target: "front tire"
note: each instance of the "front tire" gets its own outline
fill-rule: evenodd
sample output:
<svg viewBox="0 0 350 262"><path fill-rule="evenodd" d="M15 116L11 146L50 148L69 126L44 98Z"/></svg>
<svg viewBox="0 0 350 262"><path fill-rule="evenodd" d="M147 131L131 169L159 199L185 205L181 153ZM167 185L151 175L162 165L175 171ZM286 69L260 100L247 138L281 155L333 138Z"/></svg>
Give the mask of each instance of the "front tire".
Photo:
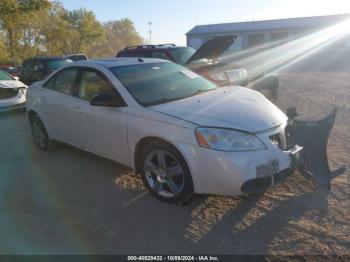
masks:
<svg viewBox="0 0 350 262"><path fill-rule="evenodd" d="M38 115L35 114L29 117L33 139L36 145L40 150L44 151L48 151L53 149L56 148L56 142L50 140L44 125L42 121Z"/></svg>
<svg viewBox="0 0 350 262"><path fill-rule="evenodd" d="M160 200L168 203L177 204L185 202L192 196L194 192L192 178L186 162L182 155L172 146L162 142L154 141L145 146L141 153L140 162L140 167L141 175L144 185L153 196Z"/></svg>

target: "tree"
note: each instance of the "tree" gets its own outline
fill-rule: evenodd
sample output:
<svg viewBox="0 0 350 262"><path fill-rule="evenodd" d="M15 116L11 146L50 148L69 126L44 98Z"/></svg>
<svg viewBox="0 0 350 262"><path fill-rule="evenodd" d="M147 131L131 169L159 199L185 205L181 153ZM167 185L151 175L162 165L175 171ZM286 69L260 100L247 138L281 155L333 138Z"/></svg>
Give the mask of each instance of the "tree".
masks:
<svg viewBox="0 0 350 262"><path fill-rule="evenodd" d="M68 22L70 26L70 30L72 34L69 42L70 44L69 49L71 53L89 53L91 47L97 44L97 42L103 40L104 36L104 31L102 25L96 19L94 13L85 9L80 9L78 10L68 11L64 17L64 19Z"/></svg>
<svg viewBox="0 0 350 262"><path fill-rule="evenodd" d="M46 53L52 55L61 55L67 52L67 49L70 53L70 41L74 38L76 33L74 29L73 31L68 21L64 19L65 16L68 11L58 2L54 2L51 8L48 13L40 18L41 27L41 35L43 36L44 42L43 44L46 50Z"/></svg>
<svg viewBox="0 0 350 262"><path fill-rule="evenodd" d="M5 38L3 34L2 33L1 31L0 34L0 61L3 61L4 63L8 63L10 59L8 55L6 46L5 42Z"/></svg>
<svg viewBox="0 0 350 262"><path fill-rule="evenodd" d="M105 36L105 40L98 45L93 48L92 52L95 56L104 57L114 56L119 50L124 48L130 45L141 45L144 41L143 39L137 32L132 21L126 18L124 19L114 21L110 21L104 24Z"/></svg>
<svg viewBox="0 0 350 262"><path fill-rule="evenodd" d="M72 53L85 53L90 57L97 57L114 56L118 50L123 48L128 45L138 45L143 43L143 39L137 32L132 21L128 19L124 19L108 22L102 25L96 18L94 13L85 9L71 10L65 9L63 5L57 1L41 0L0 0L0 60L7 63L11 58L14 64L29 57L42 54L45 55L60 55Z"/></svg>
<svg viewBox="0 0 350 262"><path fill-rule="evenodd" d="M21 24L24 18L33 17L35 13L41 10L50 8L51 3L47 0L2 0L0 3L0 25L7 35L8 42L10 55L14 64L16 63L16 50L20 36L20 32Z"/></svg>

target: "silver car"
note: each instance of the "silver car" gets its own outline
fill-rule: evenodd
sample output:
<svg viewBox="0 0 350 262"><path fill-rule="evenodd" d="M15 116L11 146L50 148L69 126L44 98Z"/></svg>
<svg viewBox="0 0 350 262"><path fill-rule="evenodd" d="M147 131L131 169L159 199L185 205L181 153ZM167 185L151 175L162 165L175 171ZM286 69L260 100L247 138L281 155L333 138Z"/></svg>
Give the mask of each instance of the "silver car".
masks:
<svg viewBox="0 0 350 262"><path fill-rule="evenodd" d="M25 108L26 96L26 92L27 86L21 82L16 78L3 71L0 70L0 112L3 111Z"/></svg>

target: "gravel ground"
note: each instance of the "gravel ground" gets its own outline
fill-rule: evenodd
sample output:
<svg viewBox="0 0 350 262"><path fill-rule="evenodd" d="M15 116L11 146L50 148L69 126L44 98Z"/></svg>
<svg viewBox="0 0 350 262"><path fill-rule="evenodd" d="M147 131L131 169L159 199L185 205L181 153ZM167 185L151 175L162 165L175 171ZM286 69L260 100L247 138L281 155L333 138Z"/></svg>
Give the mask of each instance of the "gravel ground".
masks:
<svg viewBox="0 0 350 262"><path fill-rule="evenodd" d="M281 74L281 95L277 104L280 108L285 109L291 106L296 106L300 114L306 119L313 119L324 116L330 109L330 105L337 108L338 112L334 128L329 141L328 150L329 163L333 170L344 165L348 169L332 181L330 192L315 188L302 194L301 198L305 205L306 209L297 219L291 219L286 227L274 240L270 245L269 250L276 254L350 254L350 223L348 218L350 214L350 169L350 108L349 104L350 98L350 75L346 73L326 72L307 72L309 73ZM300 177L299 185L303 184L303 178ZM292 203L297 199L291 199ZM291 189L292 193L296 188Z"/></svg>
<svg viewBox="0 0 350 262"><path fill-rule="evenodd" d="M32 141L25 115L20 112L0 115L0 160L0 254L192 254L297 254L350 255L350 180L350 106L350 74L338 72L295 72L281 74L281 93L277 104L283 109L296 105L299 111L308 116L322 115L326 104L336 105L339 111L329 145L329 157L332 168L344 165L349 169L333 181L331 191L319 190L313 183L297 173L290 177L286 182L259 195L243 197L195 196L186 206L177 206L161 203L145 192L139 178L127 168L110 161L65 145L54 152L44 153L37 150Z"/></svg>

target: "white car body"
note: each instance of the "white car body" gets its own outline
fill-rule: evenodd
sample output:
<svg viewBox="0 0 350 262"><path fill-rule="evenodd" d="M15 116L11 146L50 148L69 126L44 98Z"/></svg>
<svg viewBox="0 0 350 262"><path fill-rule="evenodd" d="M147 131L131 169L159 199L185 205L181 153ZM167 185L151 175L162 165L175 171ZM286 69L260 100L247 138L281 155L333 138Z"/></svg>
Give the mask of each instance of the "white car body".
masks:
<svg viewBox="0 0 350 262"><path fill-rule="evenodd" d="M135 151L139 142L146 138L159 138L173 145L182 155L186 161L191 173L195 193L205 194L238 195L242 194L242 187L247 181L258 178L257 169L261 166L268 166L274 161L278 162L278 171L290 170L292 163L291 150L284 150L279 148L271 142L270 135L279 134L284 138L284 131L287 124L287 117L274 105L258 92L242 87L226 87L180 100L149 107L139 105L122 84L108 68L117 66L138 63L136 58L120 58L112 60L95 60L76 62L74 66L78 66L92 68L101 72L107 77L126 102L128 107L115 108L91 106L88 101L49 90L42 87L46 80L34 83L27 91L27 112L34 112L40 116L51 139L61 141L82 149L113 160L135 169ZM241 152L228 152L213 150L199 146L195 133L197 127L212 127L239 130L253 134L261 140L266 146L266 150ZM158 59L145 59L143 63L166 62ZM61 69L73 66L67 66Z"/></svg>
<svg viewBox="0 0 350 262"><path fill-rule="evenodd" d="M0 112L2 111L6 111L16 109L25 108L26 96L26 92L27 86L23 83L13 78L13 80L0 80ZM2 91L4 95L2 97Z"/></svg>

